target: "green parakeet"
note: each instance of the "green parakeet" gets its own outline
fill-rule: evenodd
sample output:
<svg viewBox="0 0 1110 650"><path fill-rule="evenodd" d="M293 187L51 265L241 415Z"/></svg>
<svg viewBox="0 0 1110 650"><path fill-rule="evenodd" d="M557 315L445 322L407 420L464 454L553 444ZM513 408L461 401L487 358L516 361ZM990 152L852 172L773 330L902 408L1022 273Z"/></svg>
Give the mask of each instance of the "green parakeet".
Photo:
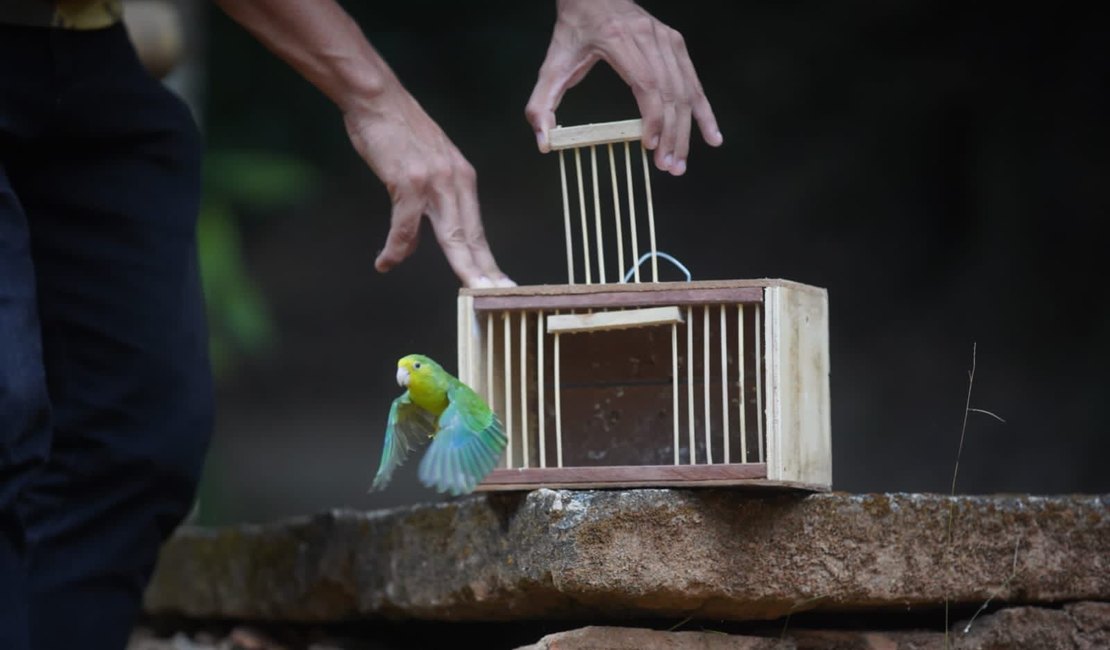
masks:
<svg viewBox="0 0 1110 650"><path fill-rule="evenodd" d="M412 354L398 360L396 380L406 391L394 400L389 413L382 457L370 491L381 489L388 484L394 471L417 446L428 440L433 439L419 464L418 477L425 486L454 495L469 493L496 465L508 442L501 421L479 395L427 356Z"/></svg>

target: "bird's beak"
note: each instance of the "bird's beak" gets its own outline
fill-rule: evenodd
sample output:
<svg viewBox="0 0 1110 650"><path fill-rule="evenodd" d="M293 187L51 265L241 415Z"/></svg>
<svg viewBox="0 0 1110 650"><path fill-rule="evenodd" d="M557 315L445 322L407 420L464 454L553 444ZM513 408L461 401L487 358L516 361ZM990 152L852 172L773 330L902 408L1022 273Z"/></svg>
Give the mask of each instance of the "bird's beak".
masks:
<svg viewBox="0 0 1110 650"><path fill-rule="evenodd" d="M409 372L406 368L402 367L398 367L396 378L397 383L401 387L407 388L409 383Z"/></svg>

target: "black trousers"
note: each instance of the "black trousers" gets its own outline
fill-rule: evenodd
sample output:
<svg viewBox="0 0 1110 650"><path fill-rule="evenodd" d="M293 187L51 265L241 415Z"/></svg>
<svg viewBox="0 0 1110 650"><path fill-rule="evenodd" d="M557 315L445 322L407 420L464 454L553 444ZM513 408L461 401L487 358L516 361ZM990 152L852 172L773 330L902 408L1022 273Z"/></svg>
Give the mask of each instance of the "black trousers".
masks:
<svg viewBox="0 0 1110 650"><path fill-rule="evenodd" d="M211 429L212 397L203 309L196 262L195 227L199 201L200 139L188 107L143 70L122 27L86 32L0 25L0 649L124 648L161 543L190 510Z"/></svg>

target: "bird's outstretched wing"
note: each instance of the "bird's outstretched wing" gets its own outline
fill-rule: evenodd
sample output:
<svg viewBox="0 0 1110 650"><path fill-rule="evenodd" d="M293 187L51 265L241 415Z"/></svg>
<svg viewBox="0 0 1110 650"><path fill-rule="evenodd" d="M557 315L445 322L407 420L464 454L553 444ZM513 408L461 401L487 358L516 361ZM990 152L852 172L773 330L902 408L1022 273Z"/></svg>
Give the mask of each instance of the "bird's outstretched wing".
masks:
<svg viewBox="0 0 1110 650"><path fill-rule="evenodd" d="M436 431L435 416L411 402L407 391L393 401L389 413L381 461L371 487L371 491L382 489L388 484L394 471L407 457L408 453L428 439Z"/></svg>
<svg viewBox="0 0 1110 650"><path fill-rule="evenodd" d="M464 384L455 381L448 390L449 404L439 419L439 430L420 463L418 475L424 486L455 495L470 493L496 465L507 443L507 439L501 423L495 414L476 393Z"/></svg>

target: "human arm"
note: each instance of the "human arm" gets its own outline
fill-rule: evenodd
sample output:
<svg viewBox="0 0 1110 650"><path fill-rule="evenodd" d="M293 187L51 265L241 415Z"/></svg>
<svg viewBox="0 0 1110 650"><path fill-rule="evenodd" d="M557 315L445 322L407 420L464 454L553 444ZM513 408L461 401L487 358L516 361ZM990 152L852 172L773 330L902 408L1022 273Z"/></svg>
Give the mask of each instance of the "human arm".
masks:
<svg viewBox="0 0 1110 650"><path fill-rule="evenodd" d="M510 286L514 284L498 268L485 237L480 216L475 170L447 136L410 95L355 22L334 0L306 3L295 0L215 0L227 14L328 97L341 111L351 144L387 188L392 202L391 224L386 243L374 262L380 273L392 269L416 249L422 215L427 215L448 262L466 286Z"/></svg>
<svg viewBox="0 0 1110 650"><path fill-rule="evenodd" d="M692 117L697 123L705 141L712 146L720 146L723 138L685 46L683 37L630 0L557 0L557 17L550 46L539 72L537 83L526 107L526 117L536 133L539 149L547 151L546 133L555 126L555 111L566 91L578 83L600 59L606 61L632 89L643 119L643 144L654 152L654 162L659 169L681 176L686 171Z"/></svg>

